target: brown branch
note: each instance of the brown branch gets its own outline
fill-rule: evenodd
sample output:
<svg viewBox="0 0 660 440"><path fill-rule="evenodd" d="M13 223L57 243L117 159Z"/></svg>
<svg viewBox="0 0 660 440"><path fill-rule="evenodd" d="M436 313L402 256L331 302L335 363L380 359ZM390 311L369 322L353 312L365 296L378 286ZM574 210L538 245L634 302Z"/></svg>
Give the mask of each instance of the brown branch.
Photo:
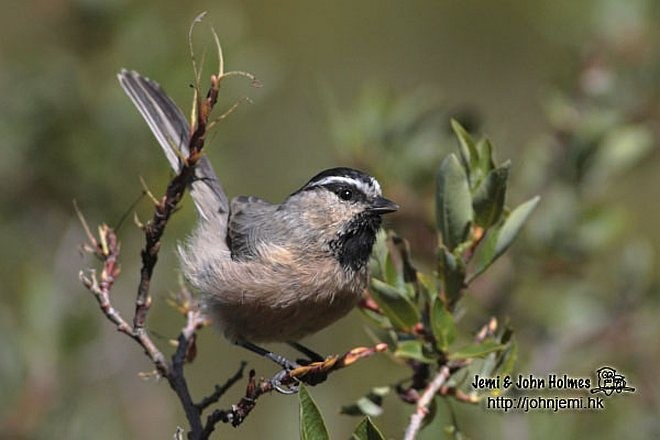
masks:
<svg viewBox="0 0 660 440"><path fill-rule="evenodd" d="M154 268L157 262L160 248L160 241L168 221L180 202L187 186L192 180L194 176L194 163L192 167L186 163L182 168L180 173L171 180L167 187L165 195L155 207L154 215L150 221L143 226L145 237L145 245L141 252L142 266L140 273L140 280L136 300L135 314L133 322L134 331L143 333L146 319L151 303L149 292L150 283Z"/></svg>
<svg viewBox="0 0 660 440"><path fill-rule="evenodd" d="M171 373L166 377L171 387L177 395L181 403L190 426L189 439L205 439L200 435L202 431L201 413L195 405L191 396L184 373L183 368L192 347L194 347L196 336L196 332L206 324L198 307L187 312L187 319L186 324L179 335L177 342L177 348L171 359L172 369Z"/></svg>
<svg viewBox="0 0 660 440"><path fill-rule="evenodd" d="M94 270L81 271L79 275L81 281L94 295L98 302L102 313L116 326L117 330L127 335L136 341L143 349L161 375L165 376L169 375L169 366L163 354L156 346L146 332L136 333L128 323L121 315L119 311L112 306L110 299L110 292L116 279L120 273L120 267L118 261L120 247L116 234L112 228L104 224L99 227L99 236L97 240L90 232L87 233L89 242L83 247L102 261L102 270L99 278ZM77 212L85 230L90 231L86 221L76 206Z"/></svg>
<svg viewBox="0 0 660 440"><path fill-rule="evenodd" d="M160 248L160 241L170 217L176 210L186 190L195 177L195 166L201 155L207 131L208 118L217 102L219 90L219 81L217 75L212 75L210 87L205 100L198 99L196 125L191 133L188 145L189 156L184 160L180 171L169 183L161 200L156 204L152 219L143 226L145 237L145 245L141 252L142 264L137 295L133 328L135 333L143 333L147 315L151 305L151 298L149 294L150 283L154 268L157 262Z"/></svg>
<svg viewBox="0 0 660 440"><path fill-rule="evenodd" d="M429 384L422 394L417 402L417 407L415 412L411 415L409 424L405 432L404 440L414 440L422 426L423 419L429 412L428 408L435 397L450 376L450 369L446 366L442 366L439 372Z"/></svg>
<svg viewBox="0 0 660 440"><path fill-rule="evenodd" d="M340 356L332 356L321 362L314 362L308 365L299 367L291 371L289 375L296 379L304 381L317 375L329 374L334 371L347 367L361 359L372 355L378 352L385 352L389 346L385 343L380 343L372 347L358 347L351 350Z"/></svg>
<svg viewBox="0 0 660 440"><path fill-rule="evenodd" d="M250 370L248 384L244 395L237 404L233 405L231 409L225 410L216 410L207 418L207 422L204 432L210 434L218 422L229 423L236 427L240 425L255 407L258 399L263 395L274 391L278 387L294 386L300 381L311 384L318 383L317 379L322 376L323 380L326 375L349 366L361 359L383 351L387 350L387 344L381 343L373 347L361 347L355 348L340 356L332 356L321 362L316 362L306 366L301 366L282 376L278 374L269 379L261 379L257 382L255 370Z"/></svg>
<svg viewBox="0 0 660 440"><path fill-rule="evenodd" d="M189 296L182 306L182 310L186 316L186 323L179 334L177 342L177 347L169 362L157 347L146 331L137 331L129 325L117 309L113 308L110 298L110 292L120 272L118 261L120 246L115 232L106 225L100 225L98 239L92 236L88 236L89 242L83 247L101 260L103 266L99 278L94 270L80 271L80 280L95 296L103 313L110 321L114 323L118 330L135 340L143 349L155 366L159 375L165 378L180 400L190 426L189 438L196 439L202 439L201 435L202 431L201 412L193 402L183 372L185 362L193 360L196 332L207 324L197 304ZM83 215L79 213L84 229L89 230Z"/></svg>
<svg viewBox="0 0 660 440"><path fill-rule="evenodd" d="M407 362L413 372L413 376L393 385L396 391L398 396L403 402L411 404L417 404L421 398L420 391L424 390L429 386L430 372L430 365L412 360ZM438 395L444 397L451 397L458 401L472 404L477 403L481 400L478 396L466 393L458 388L444 385L438 391ZM469 362L463 361L450 361L445 364L451 374L453 374L469 364ZM409 381L410 385L404 386Z"/></svg>
<svg viewBox="0 0 660 440"><path fill-rule="evenodd" d="M200 412L204 410L216 402L236 383L243 378L245 368L247 364L244 360L240 364L239 368L234 375L229 378L223 385L216 385L214 392L210 395L205 397L199 402L195 405Z"/></svg>
<svg viewBox="0 0 660 440"><path fill-rule="evenodd" d="M145 235L145 246L141 252L142 262L133 323L133 333L138 336L147 335L144 326L151 303L149 292L150 283L160 248L160 241L170 217L176 210L186 190L195 177L195 167L200 157L205 140L208 118L217 102L219 90L218 75L211 75L211 84L206 99L197 101L198 116L188 144L189 156L184 160L180 172L169 182L162 200L155 205L153 217L143 228ZM204 439L200 410L193 401L183 371L185 361L193 359L196 349L196 333L205 323L198 306L186 311L187 321L177 340L177 348L171 359L171 368L168 374L163 374L180 400L190 426L189 439Z"/></svg>

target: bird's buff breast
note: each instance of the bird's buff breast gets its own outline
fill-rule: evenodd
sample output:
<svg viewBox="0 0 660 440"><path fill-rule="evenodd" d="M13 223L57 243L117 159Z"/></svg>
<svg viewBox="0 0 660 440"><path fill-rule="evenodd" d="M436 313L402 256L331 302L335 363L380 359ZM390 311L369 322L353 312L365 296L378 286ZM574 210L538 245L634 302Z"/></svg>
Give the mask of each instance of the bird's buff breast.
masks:
<svg viewBox="0 0 660 440"><path fill-rule="evenodd" d="M308 269L309 265L298 264L262 267L257 263L234 263L214 268L214 290L199 286L207 313L229 340L245 340L253 342L279 342L299 339L322 329L344 316L353 308L360 298L366 285L366 272L347 274L338 265L327 268L323 271L312 271Z"/></svg>
<svg viewBox="0 0 660 440"><path fill-rule="evenodd" d="M326 327L347 314L356 304L360 295L350 291L336 292L334 300L301 301L280 307L274 307L267 304L236 304L225 302L213 302L208 304L213 318L225 336L231 340L245 340L253 342L277 342L297 340L307 335L312 334Z"/></svg>

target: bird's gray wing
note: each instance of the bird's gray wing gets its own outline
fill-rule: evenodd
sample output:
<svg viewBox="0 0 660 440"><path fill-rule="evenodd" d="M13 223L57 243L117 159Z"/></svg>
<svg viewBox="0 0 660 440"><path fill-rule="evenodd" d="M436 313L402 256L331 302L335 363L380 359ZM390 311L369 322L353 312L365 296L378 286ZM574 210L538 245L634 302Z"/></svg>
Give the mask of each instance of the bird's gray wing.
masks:
<svg viewBox="0 0 660 440"><path fill-rule="evenodd" d="M189 124L181 111L158 84L134 71L122 69L117 76L123 89L132 101L147 123L164 152L167 159L175 172L179 172L182 164L180 155L187 157L190 132ZM207 157L201 157L196 166L196 178L191 187L191 194L200 218L212 223L211 227L224 237L226 233L229 205L227 197Z"/></svg>
<svg viewBox="0 0 660 440"><path fill-rule="evenodd" d="M244 261L253 259L257 254L257 248L260 243L269 243L273 234L269 234L268 225L273 223L273 218L278 206L256 197L239 196L231 200L231 212L228 225L228 240L232 256L235 260Z"/></svg>

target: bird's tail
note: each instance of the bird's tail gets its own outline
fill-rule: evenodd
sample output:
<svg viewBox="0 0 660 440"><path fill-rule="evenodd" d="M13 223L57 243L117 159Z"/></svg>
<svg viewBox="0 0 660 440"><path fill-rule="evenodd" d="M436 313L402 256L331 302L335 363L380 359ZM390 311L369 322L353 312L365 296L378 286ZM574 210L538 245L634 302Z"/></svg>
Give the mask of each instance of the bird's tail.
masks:
<svg viewBox="0 0 660 440"><path fill-rule="evenodd" d="M122 69L117 76L122 88L137 108L147 123L164 152L167 159L175 172L179 172L182 166L181 157L188 157L188 144L190 129L188 122L179 108L157 83L135 72ZM218 232L219 236L224 237L226 233L229 205L227 197L207 157L203 156L198 161L196 167L196 177L191 186L191 194L201 221L210 223L210 227Z"/></svg>

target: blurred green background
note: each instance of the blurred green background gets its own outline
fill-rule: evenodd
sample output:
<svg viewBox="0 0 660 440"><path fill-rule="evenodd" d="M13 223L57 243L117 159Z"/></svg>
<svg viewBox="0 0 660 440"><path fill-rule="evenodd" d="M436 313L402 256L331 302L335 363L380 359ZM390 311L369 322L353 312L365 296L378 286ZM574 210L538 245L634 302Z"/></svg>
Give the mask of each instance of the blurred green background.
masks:
<svg viewBox="0 0 660 440"><path fill-rule="evenodd" d="M223 105L245 95L253 99L221 124L206 150L230 195L253 194L278 202L319 170L340 164L359 166L375 174L402 210L387 224L409 238L419 267L430 267L434 251L432 173L442 157L456 148L447 128L451 115L493 139L499 159L513 159L511 206L538 192L544 199L514 249L477 283L464 303L463 332L474 331L492 315L511 321L520 342L518 372L586 376L604 364L616 366L638 392L608 400L605 412L501 414L453 402L460 429L471 438L658 438L660 389L654 369L660 364L658 278L654 257L660 249L659 158L660 118L660 3L656 1L389 1L281 2L255 1L157 1L31 0L6 6L0 18L0 223L0 277L0 438L169 438L185 420L167 384L139 378L138 373L152 369L140 349L102 318L92 297L78 282L78 271L92 263L77 250L84 239L71 202L75 198L91 223L117 224L124 214L130 213L120 230L123 274L112 292L115 305L131 317L139 267L140 233L131 221L133 202L141 195L140 175L158 195L169 178L168 167L149 131L118 85L114 74L122 67L135 69L161 83L184 109L189 108L191 73L186 37L190 21L203 9L221 37L227 68L253 72L264 85L256 90L239 78L226 83ZM372 386L400 379L407 371L381 355L339 373L312 391L335 438L347 438L359 420L337 414L340 406L358 398ZM189 202L168 226L152 289L155 304L148 324L162 348L177 333L181 319L164 301L177 287L175 245L191 228L194 216ZM209 330L201 333L198 358L187 370L194 395L200 397L225 380L244 358L259 374L270 375L274 367L236 348ZM298 399L274 394L264 398L239 430L219 425L218 438L298 438ZM323 353L340 353L353 346L370 344L360 314L355 313L305 342ZM374 420L390 438L400 438L412 408L389 396L383 417ZM421 438L441 438L451 416L446 405L440 403L437 417ZM209 32L201 25L194 39L199 48L212 42ZM244 381L221 401L225 408L242 394ZM151 211L145 198L134 208L145 220Z"/></svg>

